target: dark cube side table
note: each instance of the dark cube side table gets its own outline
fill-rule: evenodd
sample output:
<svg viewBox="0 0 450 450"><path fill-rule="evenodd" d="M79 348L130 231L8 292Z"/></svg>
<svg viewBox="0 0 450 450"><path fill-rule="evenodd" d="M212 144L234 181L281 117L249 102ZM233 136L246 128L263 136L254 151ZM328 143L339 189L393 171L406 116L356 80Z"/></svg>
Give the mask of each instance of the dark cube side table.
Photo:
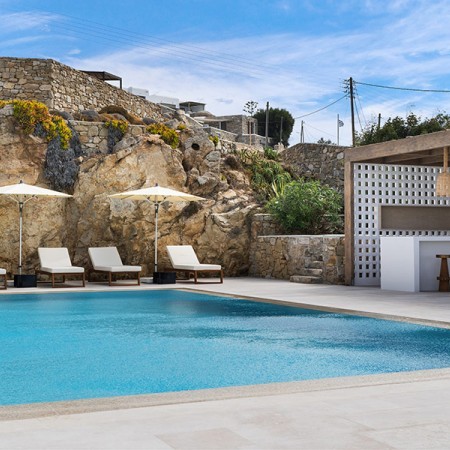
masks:
<svg viewBox="0 0 450 450"><path fill-rule="evenodd" d="M31 287L36 287L37 285L37 278L35 274L15 274L14 277L14 287L22 288Z"/></svg>
<svg viewBox="0 0 450 450"><path fill-rule="evenodd" d="M153 275L153 283L156 284L175 284L176 282L176 272L154 272Z"/></svg>

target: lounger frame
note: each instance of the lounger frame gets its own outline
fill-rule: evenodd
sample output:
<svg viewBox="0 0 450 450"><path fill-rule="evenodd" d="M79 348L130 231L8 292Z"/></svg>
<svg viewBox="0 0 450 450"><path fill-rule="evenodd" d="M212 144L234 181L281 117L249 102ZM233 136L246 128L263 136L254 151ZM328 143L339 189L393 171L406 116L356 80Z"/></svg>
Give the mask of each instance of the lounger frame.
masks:
<svg viewBox="0 0 450 450"><path fill-rule="evenodd" d="M85 272L79 273L69 272L71 273L62 273L58 272L58 273L51 272L39 269L35 270L36 275L40 274L44 274L50 276L51 280L52 288L59 287L69 288L84 287L86 286ZM65 284L66 282L66 276L77 276L75 277L81 276L81 286L77 285L69 285ZM62 276L62 281L58 281L55 279L55 275ZM38 280L37 283L46 283L47 281L42 280ZM60 286L56 286L57 283Z"/></svg>
<svg viewBox="0 0 450 450"><path fill-rule="evenodd" d="M194 279L194 283L199 284L205 283L212 284L216 283L217 284L223 284L223 269L205 270L199 269L201 270L193 270L179 269L171 267L165 270L165 271L179 272L184 273L188 281L192 275ZM218 273L221 281L199 281L198 275L204 273Z"/></svg>
<svg viewBox="0 0 450 450"><path fill-rule="evenodd" d="M0 289L3 290L7 289L7 273L3 274L0 274L0 277L3 277L3 280L1 284L0 285Z"/></svg>
<svg viewBox="0 0 450 450"><path fill-rule="evenodd" d="M142 269L141 266L136 266L124 265L116 246L112 246L108 247L91 247L87 250L92 264L92 268L89 273L89 280L91 273L102 273L108 275L108 282L109 286L133 286L135 285L140 286L140 278ZM123 274L135 274L137 282L136 284L122 283L115 281L113 283L113 275L120 275Z"/></svg>
<svg viewBox="0 0 450 450"><path fill-rule="evenodd" d="M206 281L203 283L223 283L223 269L220 265L212 264L201 264L198 259L196 253L191 245L168 245L166 247L172 267L167 271L183 272L189 281L191 274L194 278L194 283L202 283L199 279L199 274L208 274L215 273L219 274L220 280L219 282L213 281Z"/></svg>
<svg viewBox="0 0 450 450"><path fill-rule="evenodd" d="M122 283L115 281L113 281L113 279L112 275L121 274L136 274L137 276L137 281L136 285L140 287L140 274L142 273L135 271L115 271L97 270L93 268L93 269L90 270L90 273L100 273L107 274L108 276L108 282L109 286L131 286L135 284L126 283ZM89 276L89 281L91 281L90 278ZM130 278L133 279L135 278Z"/></svg>
<svg viewBox="0 0 450 450"><path fill-rule="evenodd" d="M49 247L38 247L38 253L41 267L35 270L36 278L40 274L48 275L51 279L52 288L58 287L71 288L84 287L86 286L85 271L82 267L73 266L69 254L68 249L64 247L57 247L53 248ZM81 277L81 285L69 285L65 284L67 276L74 277ZM62 277L62 281L56 281L55 276ZM40 280L39 283L49 282ZM57 283L60 286L56 286Z"/></svg>

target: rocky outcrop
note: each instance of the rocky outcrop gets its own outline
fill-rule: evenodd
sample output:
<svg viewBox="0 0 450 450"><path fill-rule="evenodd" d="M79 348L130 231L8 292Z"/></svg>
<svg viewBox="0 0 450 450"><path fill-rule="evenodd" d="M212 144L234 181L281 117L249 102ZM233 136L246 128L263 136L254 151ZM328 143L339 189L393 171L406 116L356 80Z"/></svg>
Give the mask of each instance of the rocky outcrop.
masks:
<svg viewBox="0 0 450 450"><path fill-rule="evenodd" d="M164 247L169 244L192 244L203 262L218 263L224 265L226 276L246 274L249 266L250 218L257 208L246 175L238 176L222 160L220 153L202 130L186 129L180 133L181 146L174 150L160 139L158 135L150 135L140 132L136 134L131 129L114 148L111 154L92 151L76 158L77 176L72 188L73 198L66 200L36 199L27 203L24 210L24 271L32 271L38 265L37 250L39 246L68 246L74 264L89 268L87 248L91 246L116 245L125 263L143 265L145 276L153 272L154 232L154 207L149 202L111 199L110 194L158 184L204 197L202 202L164 204L159 210L159 268L170 266ZM22 179L27 183L52 188L45 176L47 143L38 137L21 135L12 117L4 113L5 107L0 112L0 185L13 184ZM5 267L10 274L15 272L18 259L18 206L7 198L0 198L0 228L2 232L0 243L0 267Z"/></svg>

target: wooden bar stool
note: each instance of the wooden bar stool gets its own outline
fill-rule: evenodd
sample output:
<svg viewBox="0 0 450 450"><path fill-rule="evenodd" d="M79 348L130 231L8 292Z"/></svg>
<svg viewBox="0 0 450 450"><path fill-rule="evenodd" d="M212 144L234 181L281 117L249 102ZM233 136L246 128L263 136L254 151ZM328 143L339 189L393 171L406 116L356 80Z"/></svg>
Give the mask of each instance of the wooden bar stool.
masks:
<svg viewBox="0 0 450 450"><path fill-rule="evenodd" d="M437 258L441 258L440 274L437 278L438 281L439 279L439 291L441 292L445 292L449 291L449 274L447 258L450 258L450 255L436 255Z"/></svg>

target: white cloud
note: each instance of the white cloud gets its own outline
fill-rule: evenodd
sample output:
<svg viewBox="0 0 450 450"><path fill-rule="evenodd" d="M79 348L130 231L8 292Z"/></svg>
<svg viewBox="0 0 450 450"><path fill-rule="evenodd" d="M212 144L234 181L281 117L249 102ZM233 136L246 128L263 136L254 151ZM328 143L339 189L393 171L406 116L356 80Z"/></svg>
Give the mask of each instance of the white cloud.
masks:
<svg viewBox="0 0 450 450"><path fill-rule="evenodd" d="M1 32L3 34L20 31L36 29L44 30L48 24L59 19L58 15L42 12L17 12L19 13L0 14L0 22L2 23Z"/></svg>
<svg viewBox="0 0 450 450"><path fill-rule="evenodd" d="M79 57L82 35L74 44L72 51L66 50L62 61L77 68L91 70L105 70L121 76L126 87L131 86L149 89L149 93L205 102L208 110L216 114L239 114L246 101L253 100L264 106L267 100L274 107L287 108L296 118L330 103L343 95L342 81L352 76L357 81L403 86L439 88L440 77L448 77L450 58L448 47L450 40L450 11L445 0L432 4L423 1L397 0L383 6L373 0L363 3L355 1L342 2L341 9L365 8L367 21L344 33L331 33L314 36L297 33L269 35L201 42L163 43L140 36L135 46L130 40L116 43L115 48L122 44L121 50L111 49L107 52L87 58ZM367 121L382 111L383 115L404 115L409 102L397 96L397 92L358 87ZM336 114L331 111L340 111L346 126L341 131L348 141L349 117L348 101L344 100L332 109L307 117L306 121L331 134L335 133ZM437 107L423 95L411 100L425 112ZM33 20L25 15L23 22L32 27L53 19L44 15ZM289 1L281 1L275 4L279 7L289 7ZM319 7L311 3L311 9Z"/></svg>

